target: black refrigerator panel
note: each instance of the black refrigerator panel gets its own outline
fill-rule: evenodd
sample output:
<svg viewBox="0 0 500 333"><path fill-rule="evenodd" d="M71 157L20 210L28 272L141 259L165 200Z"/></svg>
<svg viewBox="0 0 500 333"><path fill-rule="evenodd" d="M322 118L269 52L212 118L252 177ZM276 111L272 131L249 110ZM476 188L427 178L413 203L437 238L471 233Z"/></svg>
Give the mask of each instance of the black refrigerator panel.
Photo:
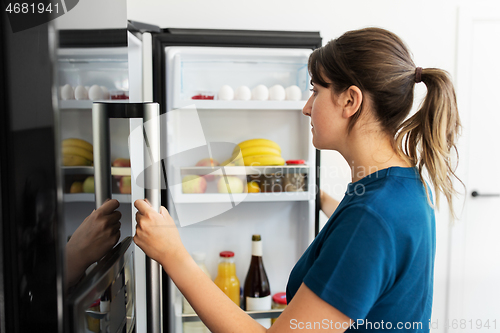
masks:
<svg viewBox="0 0 500 333"><path fill-rule="evenodd" d="M63 276L62 272L63 254L60 235L62 231L59 224L58 185L56 170L57 153L55 149L57 120L54 115L52 100L53 82L54 36L50 24L45 24L19 32L13 33L6 17L3 12L1 16L0 53L0 187L1 263L1 275L0 316L2 332L62 332L62 318L61 313L63 298Z"/></svg>

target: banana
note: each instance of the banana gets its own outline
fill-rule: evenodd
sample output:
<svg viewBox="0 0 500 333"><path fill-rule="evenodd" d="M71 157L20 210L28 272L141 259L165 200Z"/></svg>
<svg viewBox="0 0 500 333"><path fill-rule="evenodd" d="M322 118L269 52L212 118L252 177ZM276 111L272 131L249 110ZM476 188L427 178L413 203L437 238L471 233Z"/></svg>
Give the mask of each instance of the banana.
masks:
<svg viewBox="0 0 500 333"><path fill-rule="evenodd" d="M70 138L62 141L62 146L65 147L70 146L74 146L82 148L90 151L93 152L93 145L88 142L84 140L76 138Z"/></svg>
<svg viewBox="0 0 500 333"><path fill-rule="evenodd" d="M85 158L80 156L74 155L63 154L63 166L89 166L92 164L89 160Z"/></svg>
<svg viewBox="0 0 500 333"><path fill-rule="evenodd" d="M253 156L244 157L244 160L245 166L273 166L277 165L277 166L286 164L285 163L285 161L282 157L274 155L251 155Z"/></svg>
<svg viewBox="0 0 500 333"><path fill-rule="evenodd" d="M62 150L63 155L73 155L80 156L90 161L93 161L93 154L91 151L84 149L80 147L72 146L64 146L63 145Z"/></svg>
<svg viewBox="0 0 500 333"><path fill-rule="evenodd" d="M280 151L274 148L272 148L268 146L252 146L241 150L241 153L243 157L253 156L254 155L270 155L281 156L281 155Z"/></svg>
<svg viewBox="0 0 500 333"><path fill-rule="evenodd" d="M249 147L258 146L265 146L269 147L274 148L281 152L281 149L279 145L275 142L271 140L265 139L259 138L261 139L252 139L241 142L237 145L240 147L238 148L242 150ZM235 147L234 151L237 151L238 147Z"/></svg>

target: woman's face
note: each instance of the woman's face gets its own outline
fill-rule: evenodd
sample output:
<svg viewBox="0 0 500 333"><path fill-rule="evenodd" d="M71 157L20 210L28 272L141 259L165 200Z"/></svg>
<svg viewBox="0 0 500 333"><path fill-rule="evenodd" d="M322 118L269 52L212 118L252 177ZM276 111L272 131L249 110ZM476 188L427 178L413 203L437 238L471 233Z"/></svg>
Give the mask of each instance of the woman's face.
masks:
<svg viewBox="0 0 500 333"><path fill-rule="evenodd" d="M342 107L333 101L336 99L331 88L321 86L317 84L314 85L312 90L313 92L303 109L303 114L311 117L311 121L313 138L313 145L318 149L328 149L337 150L341 143L340 142L341 138L345 137L346 121L342 116Z"/></svg>

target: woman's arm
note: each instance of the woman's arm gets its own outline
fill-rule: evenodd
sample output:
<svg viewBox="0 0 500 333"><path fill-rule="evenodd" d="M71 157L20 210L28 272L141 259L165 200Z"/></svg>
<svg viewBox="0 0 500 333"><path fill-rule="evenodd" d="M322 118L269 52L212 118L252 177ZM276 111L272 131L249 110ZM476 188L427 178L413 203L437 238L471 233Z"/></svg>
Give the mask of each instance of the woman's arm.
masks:
<svg viewBox="0 0 500 333"><path fill-rule="evenodd" d="M165 208L161 206L161 214L155 212L145 200L137 200L134 205L138 210L136 216L137 226L134 241L148 256L159 262L208 328L213 332L266 332L266 329L249 316L223 293L206 275L196 264L182 244L176 225ZM344 332L349 326L349 318L321 299L303 284L299 289L294 298L268 332L295 332L303 323L312 322L322 322L323 326L309 332L320 331L324 332L326 323L332 323L333 326L328 326L329 332ZM335 329L335 322L340 322L340 330Z"/></svg>
<svg viewBox="0 0 500 333"><path fill-rule="evenodd" d="M331 216L335 211L339 204L339 201L336 200L330 196L325 192L321 190L320 191L320 195L321 209L329 219Z"/></svg>

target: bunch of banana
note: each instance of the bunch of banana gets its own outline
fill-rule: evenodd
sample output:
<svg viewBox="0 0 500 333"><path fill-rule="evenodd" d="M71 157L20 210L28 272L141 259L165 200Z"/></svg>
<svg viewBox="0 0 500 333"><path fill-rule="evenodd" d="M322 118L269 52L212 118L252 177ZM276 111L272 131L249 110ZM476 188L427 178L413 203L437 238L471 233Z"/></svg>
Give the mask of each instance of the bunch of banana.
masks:
<svg viewBox="0 0 500 333"><path fill-rule="evenodd" d="M285 165L285 160L281 156L281 149L279 145L275 142L271 140L265 139L250 139L252 140L247 140L240 143L238 145L233 152L233 156L241 151L241 155L243 159L245 166L264 166Z"/></svg>
<svg viewBox="0 0 500 333"><path fill-rule="evenodd" d="M75 138L72 138L63 140L62 144L63 164L65 166L88 166L92 165L93 161L93 145L84 140Z"/></svg>

